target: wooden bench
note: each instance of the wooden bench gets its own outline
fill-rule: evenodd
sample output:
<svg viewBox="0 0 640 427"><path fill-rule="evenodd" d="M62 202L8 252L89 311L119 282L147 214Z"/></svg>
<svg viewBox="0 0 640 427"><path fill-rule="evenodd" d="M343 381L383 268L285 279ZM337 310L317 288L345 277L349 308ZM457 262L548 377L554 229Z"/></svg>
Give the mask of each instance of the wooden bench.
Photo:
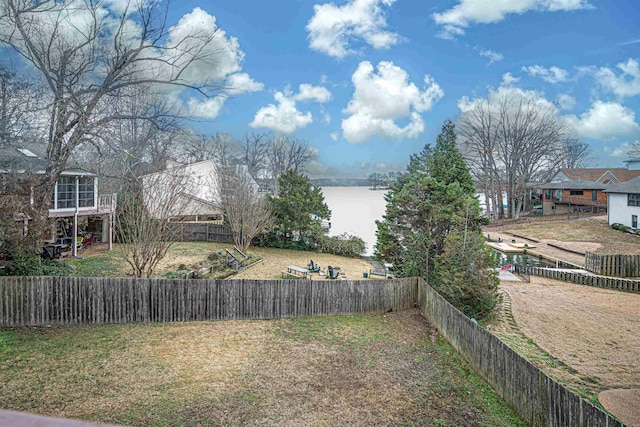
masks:
<svg viewBox="0 0 640 427"><path fill-rule="evenodd" d="M281 271L282 277L283 278L285 278L285 274L287 276L295 277L293 278L301 279L302 277L294 273L287 271L283 271L285 270Z"/></svg>
<svg viewBox="0 0 640 427"><path fill-rule="evenodd" d="M370 270L369 272L369 276L375 276L387 278L387 272L385 271L380 271Z"/></svg>

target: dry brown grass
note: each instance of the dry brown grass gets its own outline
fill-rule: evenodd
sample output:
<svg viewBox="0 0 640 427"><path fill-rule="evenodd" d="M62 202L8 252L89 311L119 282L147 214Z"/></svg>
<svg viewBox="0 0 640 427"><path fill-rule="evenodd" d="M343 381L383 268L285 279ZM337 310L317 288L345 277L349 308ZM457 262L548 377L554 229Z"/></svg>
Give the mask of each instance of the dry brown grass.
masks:
<svg viewBox="0 0 640 427"><path fill-rule="evenodd" d="M296 265L300 267L306 267L311 260L320 265L326 273L327 266L339 267L348 279L363 279L363 273L368 272L371 267L370 263L359 258L351 258L328 254L322 254L314 252L269 248L263 248L251 247L248 252L262 258L262 262L239 274L230 277L230 279L280 279L282 270L289 265ZM160 261L156 269L155 276L161 276L170 271L175 270L182 265L191 266L206 259L209 254L234 247L229 244L205 242L178 242L172 246L164 259ZM126 276L130 269L120 257L120 252L116 244L113 252L105 253L87 253L85 259L70 261L76 266L77 275L86 276L96 276L119 277ZM321 279L316 272L312 279Z"/></svg>
<svg viewBox="0 0 640 427"><path fill-rule="evenodd" d="M595 403L600 392L604 390L629 389L640 389L640 295L580 285L531 276L531 283L501 282L501 289L509 294L513 317L517 325L516 332L503 323L494 325L495 333L529 360L544 371ZM611 405L606 408L621 417L631 412L636 412L640 400L636 400L633 405ZM528 340L523 340L516 336L521 331Z"/></svg>
<svg viewBox="0 0 640 427"><path fill-rule="evenodd" d="M630 234L611 229L605 219L596 219L532 223L512 224L503 230L538 239L563 242L575 242L572 248L579 250L589 250L605 254L640 254L640 236ZM590 245L583 244L584 241Z"/></svg>
<svg viewBox="0 0 640 427"><path fill-rule="evenodd" d="M325 272L329 265L340 268L347 278L352 280L359 279L363 279L363 273L368 272L371 267L370 263L358 258L349 258L335 255L318 253L314 252L267 248L252 248L251 252L255 253L263 258L263 262L254 266L247 270L230 278L261 279L281 279L281 270L286 270L285 266L292 265L296 265L300 267L306 267L311 260L320 265ZM319 280L321 277L316 273L312 277Z"/></svg>
<svg viewBox="0 0 640 427"><path fill-rule="evenodd" d="M523 424L468 367L448 344L444 343L415 310L383 315L261 321L246 321L0 330L0 407L46 415L134 425L402 425L413 424L470 426Z"/></svg>

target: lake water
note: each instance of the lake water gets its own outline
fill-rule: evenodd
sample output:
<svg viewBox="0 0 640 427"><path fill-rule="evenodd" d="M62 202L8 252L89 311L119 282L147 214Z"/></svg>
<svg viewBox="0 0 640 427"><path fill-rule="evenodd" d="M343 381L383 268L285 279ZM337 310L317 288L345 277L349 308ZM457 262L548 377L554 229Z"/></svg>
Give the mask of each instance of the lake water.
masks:
<svg viewBox="0 0 640 427"><path fill-rule="evenodd" d="M382 219L385 212L386 204L384 198L385 190L370 190L366 187L322 187L325 201L332 213L330 222L331 226L329 234L335 236L344 233L354 234L362 238L366 245L365 255L372 255L374 245L376 241L376 228L375 221Z"/></svg>

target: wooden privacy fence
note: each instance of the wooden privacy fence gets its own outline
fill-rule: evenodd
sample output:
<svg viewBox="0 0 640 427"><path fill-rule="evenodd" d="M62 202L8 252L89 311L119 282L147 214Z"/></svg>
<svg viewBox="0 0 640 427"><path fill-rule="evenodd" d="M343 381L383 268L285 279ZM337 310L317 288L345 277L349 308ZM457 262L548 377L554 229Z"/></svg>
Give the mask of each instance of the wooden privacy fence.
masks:
<svg viewBox="0 0 640 427"><path fill-rule="evenodd" d="M528 424L534 426L549 426L553 427L580 426L622 427L623 424L567 389L549 377L505 344L501 340L473 322L444 299L423 280L419 278L419 301L422 313L469 363Z"/></svg>
<svg viewBox="0 0 640 427"><path fill-rule="evenodd" d="M606 276L623 277L640 277L640 255L607 255L597 254L590 252L586 252L585 257L585 269L595 274Z"/></svg>
<svg viewBox="0 0 640 427"><path fill-rule="evenodd" d="M515 272L522 273L575 283L576 284L592 286L602 288L629 292L636 293L640 293L640 280L636 280L613 277L598 276L564 270L538 267L530 267L516 266Z"/></svg>
<svg viewBox="0 0 640 427"><path fill-rule="evenodd" d="M417 279L413 278L379 281L227 280L179 280L157 279L41 277L0 277L0 326L21 326L57 324L86 324L247 319L264 319L394 311L412 308L417 298Z"/></svg>
<svg viewBox="0 0 640 427"><path fill-rule="evenodd" d="M169 222L167 226L173 241L201 241L226 243L233 242L233 236L230 230L226 227L220 224L206 223L176 222Z"/></svg>

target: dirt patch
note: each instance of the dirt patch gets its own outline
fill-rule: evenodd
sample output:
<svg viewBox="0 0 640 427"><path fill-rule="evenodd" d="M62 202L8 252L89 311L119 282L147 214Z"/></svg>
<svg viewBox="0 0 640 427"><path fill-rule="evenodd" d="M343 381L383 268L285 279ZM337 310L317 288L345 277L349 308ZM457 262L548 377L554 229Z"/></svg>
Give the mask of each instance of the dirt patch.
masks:
<svg viewBox="0 0 640 427"><path fill-rule="evenodd" d="M0 407L46 415L136 426L163 425L403 425L423 424L471 426L494 425L524 425L513 413L415 310L383 315L315 318L266 321L243 321L52 328L0 329Z"/></svg>
<svg viewBox="0 0 640 427"><path fill-rule="evenodd" d="M629 390L608 390L600 393L599 398L600 403L609 411L613 413L629 427L640 427L640 389L633 389Z"/></svg>

